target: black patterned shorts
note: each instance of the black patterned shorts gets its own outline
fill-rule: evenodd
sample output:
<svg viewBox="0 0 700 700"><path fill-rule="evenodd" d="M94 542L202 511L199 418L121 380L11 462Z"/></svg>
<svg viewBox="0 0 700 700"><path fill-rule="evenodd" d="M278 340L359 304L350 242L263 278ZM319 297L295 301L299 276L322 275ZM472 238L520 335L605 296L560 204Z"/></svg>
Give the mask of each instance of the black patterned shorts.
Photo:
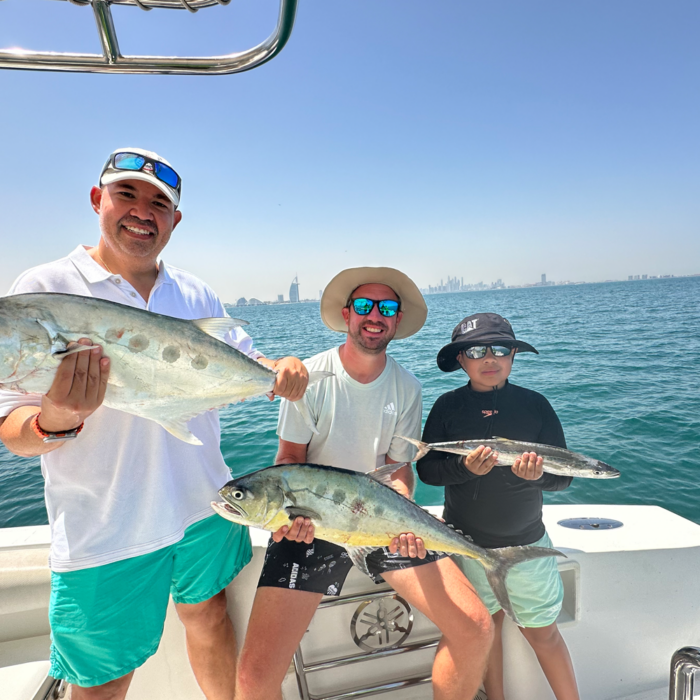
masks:
<svg viewBox="0 0 700 700"><path fill-rule="evenodd" d="M293 542L285 539L278 543L270 539L258 587L271 587L286 588L319 593L330 596L338 596L353 564L345 548L317 538L310 544ZM388 548L381 548L373 551L367 558L367 564L372 580L378 584L384 582L382 572L404 569L434 562L444 557L441 553L429 552L425 559L403 557L389 553Z"/></svg>

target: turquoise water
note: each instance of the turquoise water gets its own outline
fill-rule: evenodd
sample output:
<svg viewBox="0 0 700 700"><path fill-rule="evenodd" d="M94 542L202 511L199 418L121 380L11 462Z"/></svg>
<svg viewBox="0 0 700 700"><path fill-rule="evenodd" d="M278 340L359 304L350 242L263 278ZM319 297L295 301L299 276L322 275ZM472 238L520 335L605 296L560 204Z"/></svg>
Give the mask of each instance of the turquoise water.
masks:
<svg viewBox="0 0 700 700"><path fill-rule="evenodd" d="M428 296L429 321L417 336L390 345L391 354L418 377L424 388L424 419L437 396L462 384L466 376L460 373L444 374L436 368L435 357L439 348L449 340L451 330L464 316L481 311L494 311L509 318L519 337L535 345L541 355L518 355L511 378L515 383L539 391L549 399L561 419L569 447L609 463L623 472L615 481L576 480L565 492L544 495L548 503L657 504L700 524L700 489L697 484L700 470L700 277L461 293ZM250 320L249 332L262 352L271 357L292 354L307 357L339 343L343 337L323 327L317 303L231 309L232 314ZM222 410L222 451L233 473L238 475L272 464L276 450L277 402L259 399ZM39 459L23 459L10 454L0 446L0 527L47 523ZM421 504L442 504L442 489L420 485L416 496Z"/></svg>

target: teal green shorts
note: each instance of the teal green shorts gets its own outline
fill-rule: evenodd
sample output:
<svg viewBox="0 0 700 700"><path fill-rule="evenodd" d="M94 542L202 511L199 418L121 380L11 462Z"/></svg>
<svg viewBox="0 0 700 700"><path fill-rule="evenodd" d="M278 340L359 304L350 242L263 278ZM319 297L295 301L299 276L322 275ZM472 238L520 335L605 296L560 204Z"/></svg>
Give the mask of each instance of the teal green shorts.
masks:
<svg viewBox="0 0 700 700"><path fill-rule="evenodd" d="M98 686L125 675L141 665L157 650L163 630L169 596L177 603L193 604L205 601L226 587L251 559L252 551L248 529L217 516L213 515L188 527L182 541L148 554L96 567L63 573L52 572L49 614L52 635L50 675L82 687Z"/></svg>
<svg viewBox="0 0 700 700"><path fill-rule="evenodd" d="M545 627L555 622L561 609L563 600L563 584L558 570L556 557L545 557L516 565L510 571L506 580L506 585L512 606L522 626L529 628ZM491 615L501 609L487 580L483 567L476 561L465 557L455 556L454 560L472 584ZM553 547L549 537L546 533L541 539L533 543L532 546Z"/></svg>

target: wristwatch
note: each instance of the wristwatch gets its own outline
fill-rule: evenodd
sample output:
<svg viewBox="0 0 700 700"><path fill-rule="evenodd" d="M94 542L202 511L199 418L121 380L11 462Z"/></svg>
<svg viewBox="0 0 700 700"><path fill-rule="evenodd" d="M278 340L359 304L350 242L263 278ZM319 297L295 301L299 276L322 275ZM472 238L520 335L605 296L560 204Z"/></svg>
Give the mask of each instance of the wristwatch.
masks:
<svg viewBox="0 0 700 700"><path fill-rule="evenodd" d="M31 427L34 431L45 443L75 439L84 427L84 422L75 428L58 432L48 432L41 428L38 421L41 411L40 413L35 414L30 423Z"/></svg>

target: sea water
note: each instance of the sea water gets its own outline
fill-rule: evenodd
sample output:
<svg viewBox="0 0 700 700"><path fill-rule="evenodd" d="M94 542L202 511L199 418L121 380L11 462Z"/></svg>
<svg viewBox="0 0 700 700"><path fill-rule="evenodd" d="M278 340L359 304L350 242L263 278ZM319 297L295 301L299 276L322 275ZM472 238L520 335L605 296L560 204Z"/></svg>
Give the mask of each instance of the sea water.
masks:
<svg viewBox="0 0 700 700"><path fill-rule="evenodd" d="M496 312L509 319L518 337L534 345L541 354L518 354L510 381L546 395L562 422L569 448L604 461L622 471L617 480L575 479L567 491L545 494L546 503L652 504L662 506L700 524L700 277L690 277L579 285L540 287L430 295L426 297L429 313L425 327L411 338L390 343L390 354L422 382L424 420L437 397L466 383L466 375L462 371L446 374L438 370L435 359L439 349L450 340L452 330L462 318L476 312ZM250 321L248 329L259 349L270 358L293 354L305 358L343 342L343 336L327 329L320 320L318 302L237 308L229 307L230 314ZM222 452L234 476L273 464L277 447L276 426L279 402L260 398L221 410ZM18 458L0 446L0 528L47 523L39 460ZM419 484L417 502L426 505L443 503L442 489Z"/></svg>

